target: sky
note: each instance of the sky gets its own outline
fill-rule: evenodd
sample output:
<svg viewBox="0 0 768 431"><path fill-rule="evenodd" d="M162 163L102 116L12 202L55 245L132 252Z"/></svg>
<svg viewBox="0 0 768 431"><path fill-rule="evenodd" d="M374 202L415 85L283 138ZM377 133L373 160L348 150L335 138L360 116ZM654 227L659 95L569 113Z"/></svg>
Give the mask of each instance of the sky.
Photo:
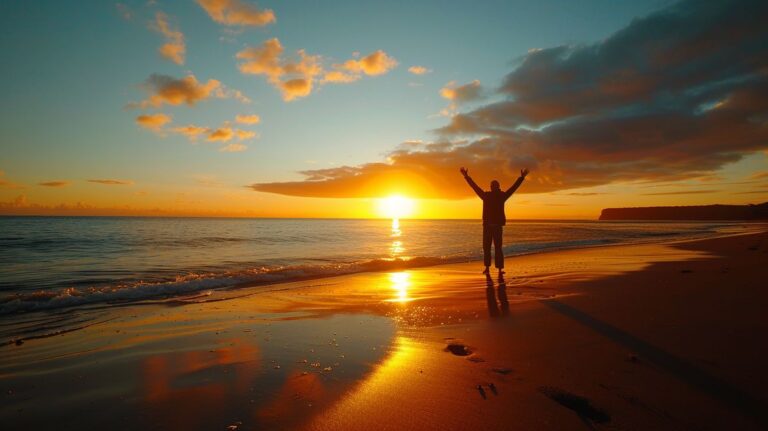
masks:
<svg viewBox="0 0 768 431"><path fill-rule="evenodd" d="M399 2L246 0L102 1L61 2L25 0L0 3L0 93L0 214L224 216L245 217L384 217L380 199L395 195L413 199L408 216L420 218L477 218L482 208L458 171L463 165L484 188L492 178L510 186L524 167L532 172L508 205L508 218L596 218L604 207L757 203L768 201L768 30L763 22L768 6L762 1L566 0L456 2L444 1Z"/></svg>

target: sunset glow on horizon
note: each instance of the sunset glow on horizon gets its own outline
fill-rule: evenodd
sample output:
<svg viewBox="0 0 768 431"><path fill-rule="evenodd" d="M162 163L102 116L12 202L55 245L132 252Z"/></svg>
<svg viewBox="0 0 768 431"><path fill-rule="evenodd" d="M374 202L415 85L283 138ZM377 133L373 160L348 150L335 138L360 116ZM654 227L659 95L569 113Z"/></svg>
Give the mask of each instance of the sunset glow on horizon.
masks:
<svg viewBox="0 0 768 431"><path fill-rule="evenodd" d="M6 58L0 83L4 95L0 120L0 215L75 215L362 218L479 218L481 207L457 170L464 165L483 189L494 179L509 188L524 167L532 173L507 206L509 219L595 219L605 207L760 203L768 200L768 59L768 44L753 43L767 35L760 20L726 2L708 4L654 0L606 1L488 2L466 9L428 0L405 8L392 2L361 3L347 0L313 4L242 0L139 1L99 2L91 0L74 7L63 2L6 2L0 9L5 38L0 43Z"/></svg>
<svg viewBox="0 0 768 431"><path fill-rule="evenodd" d="M415 215L415 205L413 199L397 195L393 195L385 198L379 198L377 201L377 211L380 216L386 218L396 219L413 217Z"/></svg>

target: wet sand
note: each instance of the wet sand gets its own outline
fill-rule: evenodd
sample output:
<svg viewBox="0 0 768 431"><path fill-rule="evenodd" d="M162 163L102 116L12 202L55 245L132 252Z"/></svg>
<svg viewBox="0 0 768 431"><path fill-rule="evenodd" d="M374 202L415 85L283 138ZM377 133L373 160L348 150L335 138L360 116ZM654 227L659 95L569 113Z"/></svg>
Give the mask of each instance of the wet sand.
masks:
<svg viewBox="0 0 768 431"><path fill-rule="evenodd" d="M27 334L22 343L0 346L0 421L5 429L393 429L768 429L766 318L768 307L768 234L763 233L672 244L603 247L508 258L506 278L484 278L477 262L388 273L369 273L234 290L181 301L30 315L27 323L0 321L0 336ZM40 339L34 334L62 333Z"/></svg>

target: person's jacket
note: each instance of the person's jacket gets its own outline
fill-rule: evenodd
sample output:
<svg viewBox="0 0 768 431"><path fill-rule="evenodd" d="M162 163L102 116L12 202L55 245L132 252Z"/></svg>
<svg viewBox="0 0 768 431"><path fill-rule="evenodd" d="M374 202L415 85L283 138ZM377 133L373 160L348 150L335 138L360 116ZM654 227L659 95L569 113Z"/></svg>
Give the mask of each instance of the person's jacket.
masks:
<svg viewBox="0 0 768 431"><path fill-rule="evenodd" d="M510 188L505 191L499 190L483 191L469 176L465 176L465 179L475 192L483 201L483 213L482 217L484 225L506 225L506 219L504 207L506 201L519 187L525 178L519 177L515 183Z"/></svg>

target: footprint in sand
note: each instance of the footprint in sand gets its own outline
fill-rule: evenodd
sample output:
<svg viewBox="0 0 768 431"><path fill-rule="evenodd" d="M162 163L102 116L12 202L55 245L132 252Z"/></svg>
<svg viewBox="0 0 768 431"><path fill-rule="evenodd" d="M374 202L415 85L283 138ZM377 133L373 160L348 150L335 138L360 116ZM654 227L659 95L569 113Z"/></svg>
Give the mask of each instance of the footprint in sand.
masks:
<svg viewBox="0 0 768 431"><path fill-rule="evenodd" d="M467 356L473 353L472 352L471 349L467 346L461 343L455 342L451 342L446 346L445 351L448 351L455 355L460 356Z"/></svg>

